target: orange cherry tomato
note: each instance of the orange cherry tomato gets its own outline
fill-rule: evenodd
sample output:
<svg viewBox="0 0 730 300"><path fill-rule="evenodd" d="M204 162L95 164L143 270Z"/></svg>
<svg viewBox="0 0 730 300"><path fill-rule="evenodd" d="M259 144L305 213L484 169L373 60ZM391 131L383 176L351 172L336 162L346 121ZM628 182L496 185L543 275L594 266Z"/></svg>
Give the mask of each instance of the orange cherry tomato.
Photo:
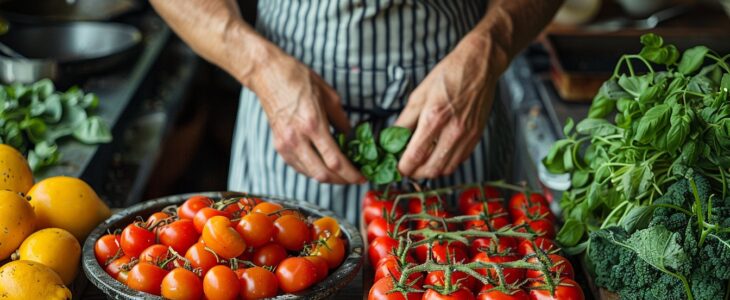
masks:
<svg viewBox="0 0 730 300"><path fill-rule="evenodd" d="M104 271L112 277L122 282L125 282L119 279L120 273L124 272L128 272L129 269L124 270L129 267L129 263L131 262L132 258L131 256L126 256L126 255L112 261L104 267Z"/></svg>
<svg viewBox="0 0 730 300"><path fill-rule="evenodd" d="M270 202L262 202L258 204L253 208L252 212L256 212L261 213L268 216L273 221L277 219L279 217L276 215L269 215L283 209L284 207L279 204Z"/></svg>
<svg viewBox="0 0 730 300"><path fill-rule="evenodd" d="M331 217L326 216L318 219L312 223L313 227L312 232L312 240L315 240L321 237L327 236L327 234L338 237L340 237L341 233L340 226L337 220Z"/></svg>
<svg viewBox="0 0 730 300"><path fill-rule="evenodd" d="M169 249L167 246L159 244L155 244L143 250L139 257L140 262L145 262L158 265L166 260L169 256Z"/></svg>
<svg viewBox="0 0 730 300"><path fill-rule="evenodd" d="M203 278L203 289L205 297L210 300L220 300L237 299L240 291L240 285L238 277L233 270L226 266L219 265L210 269Z"/></svg>
<svg viewBox="0 0 730 300"><path fill-rule="evenodd" d="M287 293L295 293L307 289L316 282L317 274L317 268L314 263L302 257L290 257L280 263L276 270L277 279L278 279L281 290Z"/></svg>
<svg viewBox="0 0 730 300"><path fill-rule="evenodd" d="M253 254L252 261L255 265L260 266L275 266L277 265L288 256L287 251L281 245L272 242L256 249Z"/></svg>
<svg viewBox="0 0 730 300"><path fill-rule="evenodd" d="M236 230L243 238L248 246L253 247L259 247L271 241L276 229L272 220L267 216L261 213L253 212L243 217L236 226Z"/></svg>
<svg viewBox="0 0 730 300"><path fill-rule="evenodd" d="M274 240L288 250L293 251L301 251L308 242L310 242L310 233L309 228L303 220L293 215L287 215L277 218L274 222L275 229Z"/></svg>
<svg viewBox="0 0 730 300"><path fill-rule="evenodd" d="M206 249L204 244L200 243L196 243L187 250L185 257L191 264L195 268L201 268L203 275L207 273L209 269L210 269L219 263L215 253L210 252L213 250Z"/></svg>
<svg viewBox="0 0 730 300"><path fill-rule="evenodd" d="M178 208L177 212L180 219L193 219L196 213L201 209L205 207L210 207L214 202L210 198L203 196L197 195L199 196L193 196L188 199Z"/></svg>
<svg viewBox="0 0 730 300"><path fill-rule="evenodd" d="M340 265L344 259L345 253L345 243L342 239L332 236L325 240L325 245L318 243L315 247L311 253L311 255L321 257L326 260L328 265L330 269L333 269Z"/></svg>
<svg viewBox="0 0 730 300"><path fill-rule="evenodd" d="M170 215L164 212L156 212L151 215L148 218L146 222L147 225L150 226L159 224L162 221L170 218Z"/></svg>
<svg viewBox="0 0 730 300"><path fill-rule="evenodd" d="M210 207L204 207L198 211L195 215L193 219L194 227L198 233L202 233L205 224L211 217L216 216L223 216L231 219L231 215L227 212L223 211Z"/></svg>
<svg viewBox="0 0 730 300"><path fill-rule="evenodd" d="M317 271L316 282L319 282L326 278L329 272L329 267L326 260L323 258L319 256L306 256L305 258L310 261L317 267Z"/></svg>
<svg viewBox="0 0 730 300"><path fill-rule="evenodd" d="M234 229L230 220L223 216L214 216L208 220L204 227L202 235L205 245L222 257L228 259L234 258L240 256L246 250L246 243L239 233Z"/></svg>
<svg viewBox="0 0 730 300"><path fill-rule="evenodd" d="M256 205L262 202L262 200L257 198L243 197L245 198L240 198L237 202L227 205L223 210L229 213L235 217L242 217L249 213Z"/></svg>
<svg viewBox="0 0 730 300"><path fill-rule="evenodd" d="M260 299L274 297L278 294L279 285L277 277L271 272L261 267L252 267L242 271L239 280L241 288L240 295L242 299Z"/></svg>
<svg viewBox="0 0 730 300"><path fill-rule="evenodd" d="M200 299L203 295L203 285L201 279L196 274L189 270L179 267L174 269L165 276L161 284L161 294L163 298L174 300L191 300Z"/></svg>
<svg viewBox="0 0 730 300"><path fill-rule="evenodd" d="M157 295L161 295L161 284L168 271L165 270L153 264L141 262L134 266L129 272L126 283L129 287L135 290Z"/></svg>

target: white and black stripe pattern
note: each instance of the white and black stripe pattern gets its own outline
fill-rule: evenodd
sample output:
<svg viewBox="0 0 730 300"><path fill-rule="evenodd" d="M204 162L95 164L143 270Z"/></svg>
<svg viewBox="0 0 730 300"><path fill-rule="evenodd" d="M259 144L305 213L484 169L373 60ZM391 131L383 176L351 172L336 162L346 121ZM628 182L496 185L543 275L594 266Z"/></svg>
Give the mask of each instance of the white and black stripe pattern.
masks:
<svg viewBox="0 0 730 300"><path fill-rule="evenodd" d="M398 112L403 108L410 92L482 17L486 9L486 1L464 0L340 0L266 0L258 3L257 30L274 43L309 66L337 91L353 124L364 118L381 119L388 123L394 122ZM298 173L287 165L274 150L272 134L263 111L254 93L244 87L242 91L232 152L229 179L229 189L284 196L309 201L333 210L353 223L357 222L361 196L370 187L321 184ZM454 175L432 181L435 186L486 180L491 175L487 166L489 151L481 142L471 157L459 167ZM483 141L488 140L490 130L484 130ZM500 109L497 101L494 111ZM496 121L492 118L490 126Z"/></svg>

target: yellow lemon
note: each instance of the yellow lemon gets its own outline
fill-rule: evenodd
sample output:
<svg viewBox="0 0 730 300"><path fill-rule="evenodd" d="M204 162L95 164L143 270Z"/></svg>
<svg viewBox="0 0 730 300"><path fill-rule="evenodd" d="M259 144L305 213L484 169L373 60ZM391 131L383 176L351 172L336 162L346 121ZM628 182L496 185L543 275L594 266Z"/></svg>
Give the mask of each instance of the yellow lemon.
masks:
<svg viewBox="0 0 730 300"><path fill-rule="evenodd" d="M30 203L34 208L36 216L36 229L52 228L52 227L64 229L70 232L80 241L84 241L88 234L101 222L112 215L109 207L101 200L93 189L83 181L77 178L59 176L45 179L35 184L28 193Z"/></svg>
<svg viewBox="0 0 730 300"><path fill-rule="evenodd" d="M16 192L5 190L0 191L0 261L7 258L15 251L25 238L33 232L35 224L35 217L33 209L27 200Z"/></svg>
<svg viewBox="0 0 730 300"><path fill-rule="evenodd" d="M60 277L52 269L37 262L19 260L8 263L0 268L0 298L4 300L14 300L43 299L54 300L71 299L71 293L69 289L65 287Z"/></svg>
<svg viewBox="0 0 730 300"><path fill-rule="evenodd" d="M14 259L26 260L40 263L53 269L61 278L65 285L70 285L78 272L81 250L81 246L75 237L67 231L59 228L47 228L34 233L24 240L20 247L14 256Z"/></svg>
<svg viewBox="0 0 730 300"><path fill-rule="evenodd" d="M29 166L25 158L14 148L5 144L0 144L0 190L8 189L9 190L26 194L33 184L33 175Z"/></svg>

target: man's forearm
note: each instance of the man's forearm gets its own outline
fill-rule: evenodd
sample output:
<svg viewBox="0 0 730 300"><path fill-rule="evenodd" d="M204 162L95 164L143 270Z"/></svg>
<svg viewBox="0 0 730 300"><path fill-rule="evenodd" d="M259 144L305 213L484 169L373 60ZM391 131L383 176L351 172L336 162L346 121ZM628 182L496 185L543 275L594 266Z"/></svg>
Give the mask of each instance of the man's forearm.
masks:
<svg viewBox="0 0 730 300"><path fill-rule="evenodd" d="M159 14L183 40L200 55L207 60L221 67L245 85L249 86L256 69L269 57L278 53L279 49L262 37L248 24L241 18L238 6L234 0L191 0L181 1L159 0L150 0L151 4Z"/></svg>
<svg viewBox="0 0 730 300"><path fill-rule="evenodd" d="M507 67L513 56L527 46L541 31L550 21L564 0L491 0L486 14L473 30L464 38L463 42L477 46L477 48L486 49L490 60L490 67L494 73L501 74Z"/></svg>

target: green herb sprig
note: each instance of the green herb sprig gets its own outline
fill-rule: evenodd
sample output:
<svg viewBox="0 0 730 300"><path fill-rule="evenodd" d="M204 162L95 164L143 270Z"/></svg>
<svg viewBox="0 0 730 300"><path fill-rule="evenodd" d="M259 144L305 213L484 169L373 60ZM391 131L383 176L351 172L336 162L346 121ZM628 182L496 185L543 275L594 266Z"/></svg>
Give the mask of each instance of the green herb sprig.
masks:
<svg viewBox="0 0 730 300"><path fill-rule="evenodd" d="M26 155L31 168L35 171L44 167L57 164L60 158L60 153L56 142L67 137L72 137L81 142L87 144L104 143L112 141L112 135L105 122L99 117L90 114L99 106L99 98L91 93L85 93L77 87L73 87L62 93L55 90L53 83L48 78L29 85L18 84L4 85L0 86L0 142L11 145Z"/></svg>
<svg viewBox="0 0 730 300"><path fill-rule="evenodd" d="M640 207L649 205L666 191L667 187L693 169L713 180L713 189L724 198L727 191L727 177L730 166L730 70L727 63L730 55L721 56L704 46L697 46L680 53L674 45L665 44L661 36L647 34L641 37L643 48L639 54L629 54L621 57L611 78L602 85L591 106L587 118L576 124L571 120L567 121L564 128L565 139L557 141L542 162L551 173L571 173L572 186L562 195L561 204L567 224L558 235L558 240L565 246L576 246L578 253L587 246L587 233L612 225L628 225L635 220ZM646 73L639 73L634 68L634 62L646 67ZM628 73L622 72L624 66Z"/></svg>
<svg viewBox="0 0 730 300"><path fill-rule="evenodd" d="M367 179L374 184L379 185L384 185L399 181L402 177L397 167L398 161L408 142L412 134L410 129L396 126L388 127L381 131L377 137L377 142L370 123L362 123L355 128L355 137L349 142L344 134L338 135L338 141L341 148Z"/></svg>

